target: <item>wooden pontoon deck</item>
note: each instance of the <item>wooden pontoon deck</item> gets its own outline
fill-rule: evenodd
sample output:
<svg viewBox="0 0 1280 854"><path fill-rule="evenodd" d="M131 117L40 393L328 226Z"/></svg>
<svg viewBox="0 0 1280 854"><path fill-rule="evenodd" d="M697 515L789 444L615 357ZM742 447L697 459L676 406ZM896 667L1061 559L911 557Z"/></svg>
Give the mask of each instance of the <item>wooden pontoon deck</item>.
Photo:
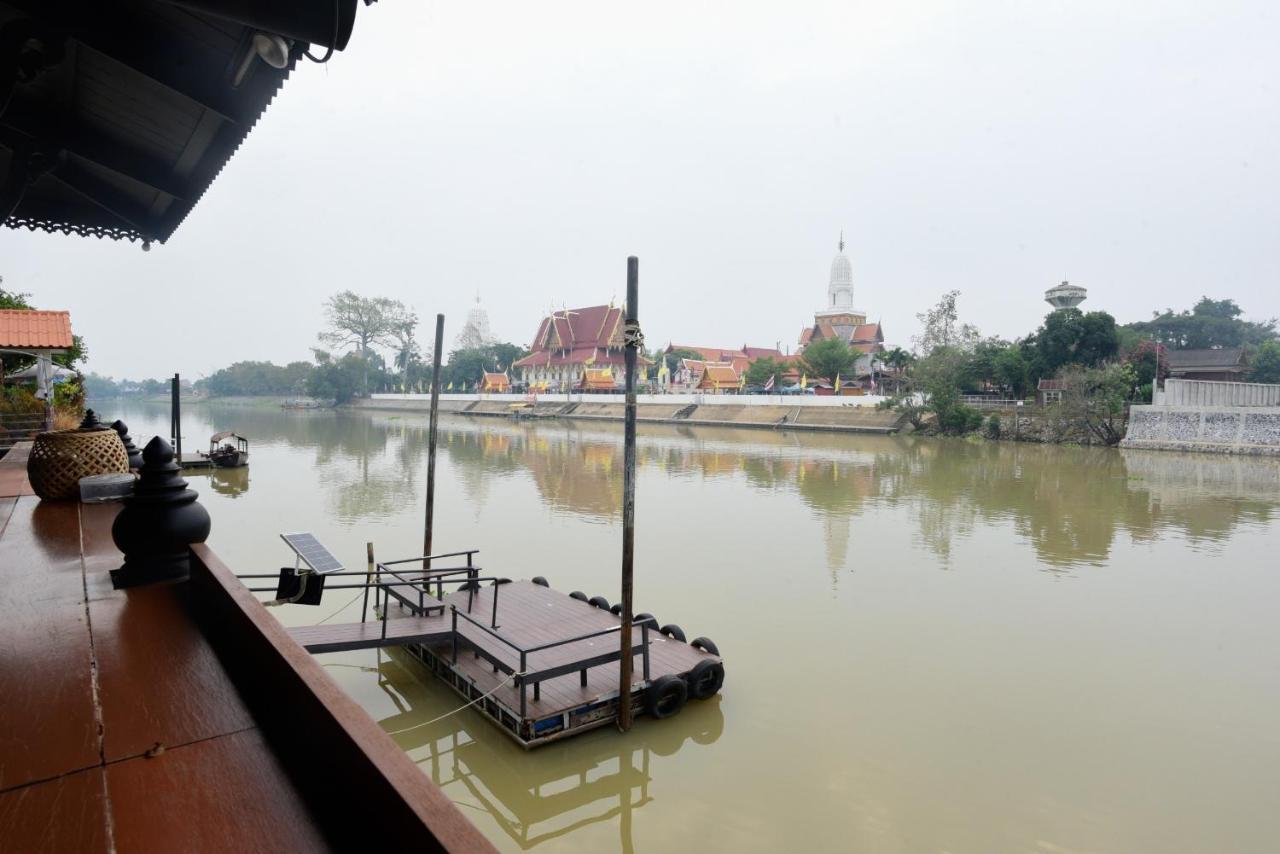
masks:
<svg viewBox="0 0 1280 854"><path fill-rule="evenodd" d="M523 666L517 648L529 649L618 627L617 615L531 581L517 581L478 589L470 603L470 615L487 625L494 614L493 597L497 595L497 627L492 633L462 618L456 621L458 646L455 663L454 624L450 607L467 614L468 594L464 591L451 593L442 600L427 599L431 606L443 606L443 612L422 616L405 612L393 599L383 635L383 622L291 627L290 636L310 652L322 652L401 645L467 699L485 698L476 706L524 746L532 746L609 723L616 717L619 694L618 635L614 632L526 654ZM633 631L635 662L632 701L638 712L645 687L665 674L685 678L700 661L721 659L692 645L637 626ZM522 687L513 675L523 672L539 675ZM648 645L648 673L643 667L645 639Z"/></svg>

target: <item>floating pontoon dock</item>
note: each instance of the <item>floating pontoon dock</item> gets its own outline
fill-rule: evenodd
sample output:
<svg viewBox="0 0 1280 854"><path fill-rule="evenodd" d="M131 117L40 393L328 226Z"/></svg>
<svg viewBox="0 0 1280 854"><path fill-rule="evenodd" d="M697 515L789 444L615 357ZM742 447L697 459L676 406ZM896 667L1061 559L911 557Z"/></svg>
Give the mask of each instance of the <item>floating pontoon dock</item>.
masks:
<svg viewBox="0 0 1280 854"><path fill-rule="evenodd" d="M391 568L391 564L419 564L422 558L378 564L372 584L381 618L368 622L293 627L288 633L309 652L320 653L394 646L402 647L521 744L530 748L615 721L619 707L620 621L603 599L559 592L540 582L482 578L478 567L438 570ZM723 681L723 665L714 644L701 637L688 644L678 627L658 627L654 618L639 614L632 631L636 678L629 699L634 711L665 718L678 712L687 699L704 699L717 693ZM324 575L331 587L366 573L335 572ZM443 595L444 586L462 588Z"/></svg>

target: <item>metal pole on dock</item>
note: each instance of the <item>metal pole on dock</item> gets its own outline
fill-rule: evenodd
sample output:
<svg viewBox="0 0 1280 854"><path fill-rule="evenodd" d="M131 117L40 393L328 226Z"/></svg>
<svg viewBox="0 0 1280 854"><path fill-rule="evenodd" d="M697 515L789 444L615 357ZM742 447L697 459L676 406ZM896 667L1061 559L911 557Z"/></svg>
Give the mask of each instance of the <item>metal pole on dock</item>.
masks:
<svg viewBox="0 0 1280 854"><path fill-rule="evenodd" d="M428 441L428 464L425 515L423 556L430 555L432 551L436 453L441 360L443 345L444 314L437 314L434 344ZM423 570L430 568L430 560L423 560Z"/></svg>
<svg viewBox="0 0 1280 854"><path fill-rule="evenodd" d="M627 260L627 286L624 325L625 398L623 492L622 517L623 522L620 633L621 645L618 726L625 733L632 727L631 692L633 669L632 632L633 610L634 507L636 454L636 384L637 354L644 344L638 321L638 257L630 256Z"/></svg>
<svg viewBox="0 0 1280 854"><path fill-rule="evenodd" d="M171 411L174 449L177 462L181 467L182 461L182 447L180 405L180 379L179 374L175 373L172 379Z"/></svg>

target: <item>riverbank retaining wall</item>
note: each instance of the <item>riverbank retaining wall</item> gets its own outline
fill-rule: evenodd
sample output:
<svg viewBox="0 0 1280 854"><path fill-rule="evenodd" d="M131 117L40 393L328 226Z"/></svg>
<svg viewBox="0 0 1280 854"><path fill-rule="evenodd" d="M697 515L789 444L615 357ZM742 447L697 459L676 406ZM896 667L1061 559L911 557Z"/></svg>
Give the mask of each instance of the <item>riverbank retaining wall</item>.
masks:
<svg viewBox="0 0 1280 854"><path fill-rule="evenodd" d="M1127 433L1120 446L1130 448L1280 456L1280 406L1200 406L1148 405L1131 407Z"/></svg>
<svg viewBox="0 0 1280 854"><path fill-rule="evenodd" d="M793 401L775 396L742 396L642 395L637 402L637 421L649 423L874 433L891 433L901 429L904 419L899 413L870 406L849 404L850 398L798 398ZM526 406L523 398L511 395L440 395L439 411L470 416L515 417L531 419L557 418L612 421L623 421L625 404L619 399L576 395L569 399L562 395L540 396L535 404ZM375 395L370 398L354 401L350 406L360 409L429 412L429 395Z"/></svg>

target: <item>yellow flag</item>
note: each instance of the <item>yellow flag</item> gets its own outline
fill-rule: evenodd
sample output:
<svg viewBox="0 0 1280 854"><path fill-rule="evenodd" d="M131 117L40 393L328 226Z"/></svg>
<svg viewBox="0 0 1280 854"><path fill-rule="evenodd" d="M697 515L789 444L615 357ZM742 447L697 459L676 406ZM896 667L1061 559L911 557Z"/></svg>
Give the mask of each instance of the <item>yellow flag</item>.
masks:
<svg viewBox="0 0 1280 854"><path fill-rule="evenodd" d="M841 387L841 378L838 372L834 385L834 393L839 394Z"/></svg>
<svg viewBox="0 0 1280 854"><path fill-rule="evenodd" d="M807 388L807 374L802 374L800 381L800 387L802 390Z"/></svg>
<svg viewBox="0 0 1280 854"><path fill-rule="evenodd" d="M453 383L452 381L447 385L446 389L451 391L453 388Z"/></svg>

